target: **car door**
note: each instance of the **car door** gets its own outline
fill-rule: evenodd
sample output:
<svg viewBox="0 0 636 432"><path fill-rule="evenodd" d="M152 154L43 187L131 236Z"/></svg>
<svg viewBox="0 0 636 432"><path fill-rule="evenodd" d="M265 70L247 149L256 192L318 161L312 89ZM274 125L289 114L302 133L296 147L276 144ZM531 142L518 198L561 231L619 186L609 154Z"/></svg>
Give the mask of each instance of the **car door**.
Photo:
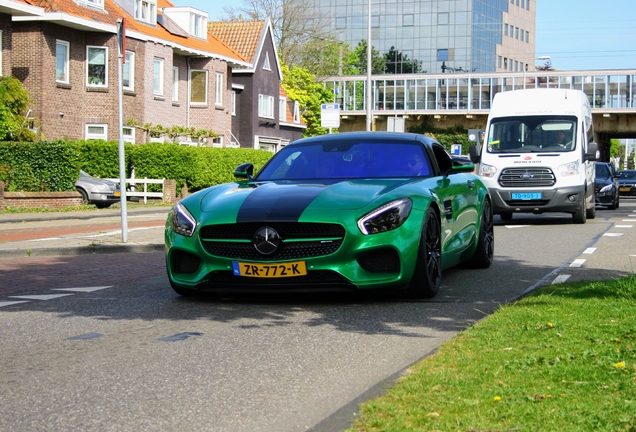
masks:
<svg viewBox="0 0 636 432"><path fill-rule="evenodd" d="M435 143L432 145L433 155L441 176L436 193L442 204L442 237L444 241L443 248L446 253L460 252L471 244L471 242L477 231L477 221L480 215L478 210L482 207L479 202L479 194L474 175L464 173L450 174L452 163L450 156L441 144Z"/></svg>

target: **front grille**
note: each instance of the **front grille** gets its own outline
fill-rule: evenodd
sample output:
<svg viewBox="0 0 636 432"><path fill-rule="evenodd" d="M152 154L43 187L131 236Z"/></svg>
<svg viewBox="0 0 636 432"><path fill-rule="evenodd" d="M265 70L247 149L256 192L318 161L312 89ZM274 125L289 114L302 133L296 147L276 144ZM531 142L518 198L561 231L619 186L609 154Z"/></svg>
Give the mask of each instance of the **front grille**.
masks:
<svg viewBox="0 0 636 432"><path fill-rule="evenodd" d="M398 254L395 250L387 248L367 253L359 257L357 260L360 266L365 270L372 273L398 273L400 270L400 262Z"/></svg>
<svg viewBox="0 0 636 432"><path fill-rule="evenodd" d="M553 172L550 168L529 167L527 168L507 168L503 170L499 178L499 183L502 187L521 188L526 188L546 187L553 186L556 182L556 178Z"/></svg>
<svg viewBox="0 0 636 432"><path fill-rule="evenodd" d="M344 277L336 272L327 270L310 270L306 276L279 278L256 278L235 276L231 271L215 271L209 274L208 279L199 287L205 289L225 289L229 291L252 290L275 290L280 289L288 291L344 290L346 291L355 290L358 288Z"/></svg>
<svg viewBox="0 0 636 432"><path fill-rule="evenodd" d="M200 235L202 244L206 251L212 255L234 259L257 260L277 260L300 259L328 255L336 252L341 245L345 234L344 228L336 224L314 223L284 222L286 223L250 223L211 225L202 227ZM251 241L256 231L263 226L269 226L275 229L284 241L282 246L274 253L270 255L263 255L256 250ZM306 241L298 241L303 239L309 239Z"/></svg>

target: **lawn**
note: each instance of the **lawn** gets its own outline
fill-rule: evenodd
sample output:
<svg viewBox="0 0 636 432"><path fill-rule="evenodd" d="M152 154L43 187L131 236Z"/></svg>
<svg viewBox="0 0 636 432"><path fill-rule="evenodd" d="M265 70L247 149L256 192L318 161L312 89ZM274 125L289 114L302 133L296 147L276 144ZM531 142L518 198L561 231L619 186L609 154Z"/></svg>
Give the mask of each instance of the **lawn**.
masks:
<svg viewBox="0 0 636 432"><path fill-rule="evenodd" d="M501 307L497 312L461 333L454 339L441 346L437 353L415 365L382 397L367 402L360 407L360 416L349 431L636 431L636 276L620 280L572 283L545 287L518 301Z"/></svg>

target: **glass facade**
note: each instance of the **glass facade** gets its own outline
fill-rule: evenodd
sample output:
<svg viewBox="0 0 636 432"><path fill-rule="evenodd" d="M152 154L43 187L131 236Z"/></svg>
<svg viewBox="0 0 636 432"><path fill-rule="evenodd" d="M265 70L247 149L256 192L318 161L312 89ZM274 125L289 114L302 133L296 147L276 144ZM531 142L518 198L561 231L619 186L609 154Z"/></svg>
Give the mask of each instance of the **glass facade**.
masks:
<svg viewBox="0 0 636 432"><path fill-rule="evenodd" d="M496 93L500 92L526 88L560 88L581 90L588 96L592 109L617 110L636 110L636 71L629 70L622 73L613 73L605 74L601 71L553 72L538 71L530 73L456 74L451 75L445 74L428 75L418 74L403 74L397 80L395 75L375 76L372 81L373 111L398 111L403 114L431 111L468 114L472 111L488 110ZM362 115L366 109L366 80L356 77L344 77L325 78L325 87L335 94L334 102L340 104L342 113L358 111Z"/></svg>
<svg viewBox="0 0 636 432"><path fill-rule="evenodd" d="M504 15L511 6L508 0L316 0L316 8L330 26L330 32L338 39L349 43L352 49L368 37L367 19L369 1L371 5L371 29L372 45L383 55L393 49L405 55L393 61L397 63L416 60L422 67L416 72L434 73L449 72L495 72L497 57L496 47L501 44L504 31ZM393 70L408 70L409 66L396 65Z"/></svg>

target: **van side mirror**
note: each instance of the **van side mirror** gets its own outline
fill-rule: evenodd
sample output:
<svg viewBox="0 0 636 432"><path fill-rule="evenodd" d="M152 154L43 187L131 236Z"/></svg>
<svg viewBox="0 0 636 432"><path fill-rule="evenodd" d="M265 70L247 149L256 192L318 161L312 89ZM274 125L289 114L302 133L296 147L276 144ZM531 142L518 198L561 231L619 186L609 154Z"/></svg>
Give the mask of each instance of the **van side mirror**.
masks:
<svg viewBox="0 0 636 432"><path fill-rule="evenodd" d="M480 155L478 151L478 149L476 145L471 145L469 148L469 156L471 161L475 164L479 163L480 161Z"/></svg>
<svg viewBox="0 0 636 432"><path fill-rule="evenodd" d="M593 161L597 160L598 146L598 144L594 142L590 142L592 143L588 143L588 150L585 154L584 159L587 161Z"/></svg>

